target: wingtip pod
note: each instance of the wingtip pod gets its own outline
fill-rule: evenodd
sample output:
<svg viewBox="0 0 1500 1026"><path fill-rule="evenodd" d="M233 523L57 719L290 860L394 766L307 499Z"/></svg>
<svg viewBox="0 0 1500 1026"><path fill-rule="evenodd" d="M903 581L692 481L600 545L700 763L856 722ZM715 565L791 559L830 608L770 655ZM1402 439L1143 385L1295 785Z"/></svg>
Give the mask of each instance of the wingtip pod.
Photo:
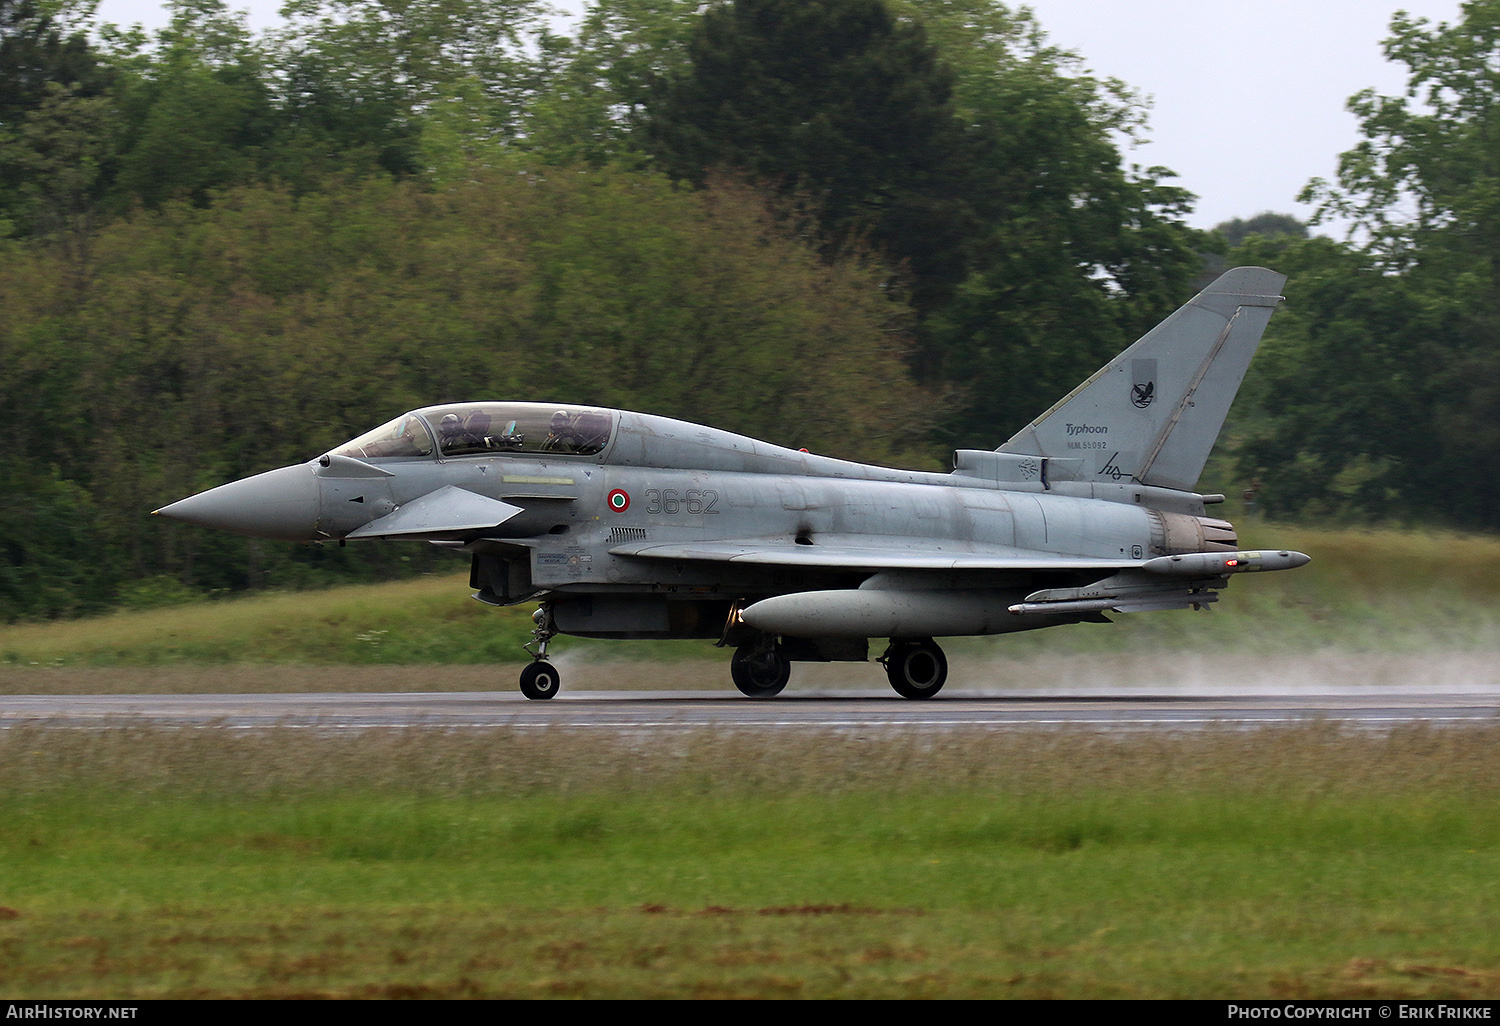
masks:
<svg viewBox="0 0 1500 1026"><path fill-rule="evenodd" d="M999 448L1000 452L1050 458L1082 458L1083 478L1113 483L1127 480L1182 491L1193 490L1275 307L1281 302L1286 276L1263 267L1240 267L1229 270Z"/></svg>

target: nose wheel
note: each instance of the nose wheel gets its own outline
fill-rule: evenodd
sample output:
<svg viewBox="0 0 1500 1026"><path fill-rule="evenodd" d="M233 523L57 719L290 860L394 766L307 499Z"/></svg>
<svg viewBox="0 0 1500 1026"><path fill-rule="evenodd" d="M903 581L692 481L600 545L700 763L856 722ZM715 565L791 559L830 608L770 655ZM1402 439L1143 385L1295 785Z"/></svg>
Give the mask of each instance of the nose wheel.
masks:
<svg viewBox="0 0 1500 1026"><path fill-rule="evenodd" d="M532 700L546 700L555 696L560 686L560 678L556 669L553 665L545 661L538 660L526 666L520 676L520 689L526 698Z"/></svg>
<svg viewBox="0 0 1500 1026"><path fill-rule="evenodd" d="M534 656L535 661L525 667L521 673L519 683L521 692L528 700L544 700L553 698L560 689L560 676L556 668L546 660L548 644L558 632L552 617L551 603L543 602L533 615L534 627L532 633L533 641L526 646L526 650Z"/></svg>
<svg viewBox="0 0 1500 1026"><path fill-rule="evenodd" d="M911 641L900 641L892 639L890 646L880 660L885 666L890 684L899 695L909 699L926 699L936 695L946 681L947 667L946 659L940 647L930 639Z"/></svg>

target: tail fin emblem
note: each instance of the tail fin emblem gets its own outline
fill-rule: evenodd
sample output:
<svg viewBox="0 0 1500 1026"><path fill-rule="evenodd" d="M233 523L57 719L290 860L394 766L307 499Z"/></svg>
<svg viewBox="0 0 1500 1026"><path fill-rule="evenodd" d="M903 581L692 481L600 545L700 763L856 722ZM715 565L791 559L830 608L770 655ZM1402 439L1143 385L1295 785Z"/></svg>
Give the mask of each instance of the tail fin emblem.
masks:
<svg viewBox="0 0 1500 1026"><path fill-rule="evenodd" d="M1133 359L1132 364L1132 380L1131 401L1136 408L1144 409L1150 406L1156 397L1156 387L1158 360L1153 359Z"/></svg>

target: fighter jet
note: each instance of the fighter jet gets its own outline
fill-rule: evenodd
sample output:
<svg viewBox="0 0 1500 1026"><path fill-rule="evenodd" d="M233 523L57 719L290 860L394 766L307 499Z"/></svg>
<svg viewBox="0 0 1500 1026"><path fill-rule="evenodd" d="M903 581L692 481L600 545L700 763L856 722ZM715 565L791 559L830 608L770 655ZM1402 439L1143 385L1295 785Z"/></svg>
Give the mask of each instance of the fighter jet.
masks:
<svg viewBox="0 0 1500 1026"><path fill-rule="evenodd" d="M469 553L473 598L497 606L539 601L520 689L528 699L553 698L562 682L547 649L558 634L598 638L702 638L733 647L729 676L744 695L765 698L782 692L797 661L868 661L871 639L889 639L880 660L895 692L909 699L931 699L945 684L948 662L934 638L1005 633L1086 621L1110 622L1106 614L1209 606L1234 574L1301 567L1310 557L1290 550L1240 550L1233 525L1204 511L1224 498L1193 490L1286 281L1272 270L1245 266L1228 272L995 450L957 450L949 474L908 471L843 461L661 416L559 403L465 402L415 409L310 461L211 489L155 511L164 517L256 537L303 542L407 538Z"/></svg>

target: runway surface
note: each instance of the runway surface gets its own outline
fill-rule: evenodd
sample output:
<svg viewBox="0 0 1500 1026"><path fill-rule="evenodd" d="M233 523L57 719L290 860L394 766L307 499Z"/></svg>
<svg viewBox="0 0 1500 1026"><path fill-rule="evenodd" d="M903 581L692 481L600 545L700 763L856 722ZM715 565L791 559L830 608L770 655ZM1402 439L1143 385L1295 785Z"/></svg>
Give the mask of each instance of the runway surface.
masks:
<svg viewBox="0 0 1500 1026"><path fill-rule="evenodd" d="M552 701L532 702L513 692L372 693L180 695L0 695L0 728L39 721L68 726L109 726L131 721L183 725L219 724L237 728L280 726L326 729L360 729L417 726L441 727L598 728L651 731L690 728L865 729L887 727L934 730L973 727L1090 727L1100 729L1191 729L1218 725L1250 728L1327 719L1374 729L1420 722L1438 725L1500 723L1500 686L1489 684L1326 686L1314 690L1273 686L1135 688L1095 687L990 690L950 689L929 701L907 701L887 689L787 691L773 700L751 700L731 691L565 691Z"/></svg>

